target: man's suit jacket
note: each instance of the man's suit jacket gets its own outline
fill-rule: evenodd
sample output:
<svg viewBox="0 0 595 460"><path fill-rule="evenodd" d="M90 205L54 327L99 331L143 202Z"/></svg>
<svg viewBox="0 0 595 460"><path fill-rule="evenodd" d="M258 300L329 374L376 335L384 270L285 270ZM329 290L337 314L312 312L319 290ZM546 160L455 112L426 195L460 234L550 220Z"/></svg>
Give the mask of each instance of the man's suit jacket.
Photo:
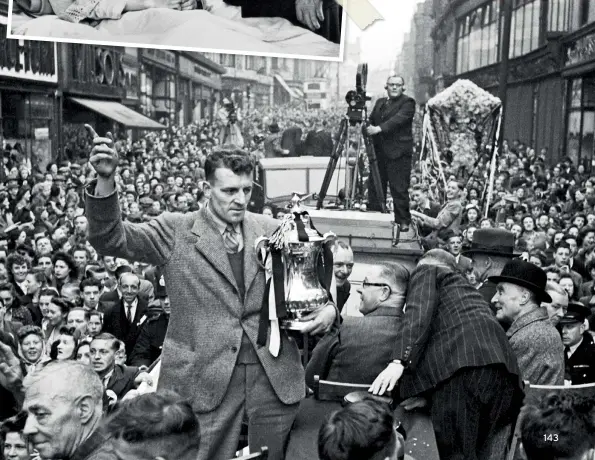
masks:
<svg viewBox="0 0 595 460"><path fill-rule="evenodd" d="M289 156L298 156L301 154L302 140L301 142L302 132L301 128L297 127L292 127L285 130L282 135L281 142L281 148L289 150Z"/></svg>
<svg viewBox="0 0 595 460"><path fill-rule="evenodd" d="M397 159L404 156L413 156L413 142L412 125L416 107L415 100L405 94L392 101L385 97L377 100L373 109L369 117L370 124L381 128L382 132L372 137L376 153L386 159Z"/></svg>
<svg viewBox="0 0 595 460"><path fill-rule="evenodd" d="M401 308L393 307L379 307L378 309L362 317L346 316L343 320L340 328L331 330L323 337L314 350L311 358L306 369L306 382L309 387L313 387L315 374L322 379L347 383L372 384L374 380L386 367L391 360L397 336L398 323L402 314Z"/></svg>
<svg viewBox="0 0 595 460"><path fill-rule="evenodd" d="M305 395L304 372L297 347L284 331L281 332L281 351L278 357L273 357L266 346L256 345L259 323L259 316L265 292L265 272L257 263L253 250L256 239L263 235L270 235L280 224L274 219L247 212L243 223L244 245L244 280L245 298L242 300L221 235L204 209L191 213L165 213L147 223L135 224L122 221L116 193L102 199L89 196L87 190L86 211L89 221L89 240L99 253L143 261L155 265L162 265L171 305L171 315L163 349L159 387L173 390L191 399L197 412L208 412L218 407L227 391L238 356L244 331L255 348L264 369L277 396L285 404L298 403Z"/></svg>
<svg viewBox="0 0 595 460"><path fill-rule="evenodd" d="M589 332L585 332L581 343L571 356L565 362L565 379L570 380L574 386L575 385L591 383L595 383L595 344L592 336Z"/></svg>
<svg viewBox="0 0 595 460"><path fill-rule="evenodd" d="M147 316L148 305L144 299L138 297L137 305L134 318L130 324L127 319L123 300L119 299L108 312L104 314L103 332L108 332L124 342L126 346L126 351L128 358L130 358L140 332L142 327L141 321L143 323L148 319Z"/></svg>
<svg viewBox="0 0 595 460"><path fill-rule="evenodd" d="M105 390L110 390L114 392L118 398L118 402L131 390L135 388L135 380L139 373L139 369L135 367L119 365L116 365L113 373L109 379Z"/></svg>
<svg viewBox="0 0 595 460"><path fill-rule="evenodd" d="M163 313L149 319L143 324L132 353L129 360L130 365L135 366L140 366L144 365L149 367L161 354L169 321L169 314Z"/></svg>
<svg viewBox="0 0 595 460"><path fill-rule="evenodd" d="M333 142L331 134L325 130L318 131L310 131L307 135L302 148L302 155L320 157L327 157L331 155L333 148Z"/></svg>
<svg viewBox="0 0 595 460"><path fill-rule="evenodd" d="M401 397L407 398L435 388L459 370L466 367L478 367L496 364L503 364L513 378L517 379L520 388L520 374L516 359L504 331L477 290L457 271L436 266L420 265L413 272L409 284L405 311L396 331L397 340L394 359L400 359L407 365L401 381Z"/></svg>
<svg viewBox="0 0 595 460"><path fill-rule="evenodd" d="M564 347L559 333L550 322L547 312L544 307L539 307L517 318L506 332L522 373L523 379L528 381L532 384L547 385L564 385Z"/></svg>
<svg viewBox="0 0 595 460"><path fill-rule="evenodd" d="M98 310L105 313L111 310L120 300L120 296L118 290L114 288L114 290L101 294L99 301ZM143 299L144 303L151 304L154 298L154 290L153 286L151 282L146 280L141 280L141 284L138 295L139 299ZM147 285L151 285L149 290ZM149 296L150 293L152 297Z"/></svg>

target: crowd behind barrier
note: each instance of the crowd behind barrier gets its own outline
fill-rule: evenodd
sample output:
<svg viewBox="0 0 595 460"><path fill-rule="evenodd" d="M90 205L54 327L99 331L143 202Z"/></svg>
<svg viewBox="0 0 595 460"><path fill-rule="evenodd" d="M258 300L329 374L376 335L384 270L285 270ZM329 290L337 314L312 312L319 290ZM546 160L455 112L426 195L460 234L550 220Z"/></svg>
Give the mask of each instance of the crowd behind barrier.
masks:
<svg viewBox="0 0 595 460"><path fill-rule="evenodd" d="M4 146L0 170L0 380L1 459L69 458L75 451L53 451L60 442L70 445L75 439L92 438L98 445L108 439L106 450L131 452L140 459L143 451L164 458L195 458L200 429L190 407L172 392L140 395L139 389L158 385L153 370L159 359L169 320L169 301L161 267L98 253L89 242L83 199L84 187L96 175L88 161L93 142L82 126L71 126L65 134L65 159L41 169L27 160L19 144ZM552 302L544 306L564 345L564 382L568 385L595 383L595 345L590 331L595 331L595 176L566 157L551 163L546 147L539 151L518 141L505 141L497 161L491 202L486 210L491 154L481 154L475 170L461 173L444 164L445 182L424 175L419 164L414 165L410 185L411 207L423 216L414 219L429 248L443 248L455 257L457 267L470 285L480 290L489 286L489 275L499 275L498 254L519 257L545 271ZM116 181L123 218L134 223L148 222L164 212L190 213L204 207L208 199L204 166L206 157L226 139L228 115L223 108L216 119L142 135L137 142L123 137L114 142L120 157ZM254 159L308 155L330 156L344 108L310 112L301 108L273 107L241 115L231 130ZM543 401L528 411L522 438L528 460L542 458L557 449L555 458L566 458L594 447L595 420L590 399L550 397L551 408ZM372 431L367 424L379 419L390 427L393 415L371 402L356 421L374 437L362 452L381 452L384 458L397 458L396 439L377 425ZM562 423L570 429L579 423L551 411L580 411L584 444L535 442L538 434ZM320 442L321 459L355 458L331 455L342 441L334 439L328 423L348 423L349 411L326 422ZM512 238L481 243L473 238L487 229L509 231ZM41 384L36 407L19 390L23 384L29 390ZM46 436L49 442L32 454L26 440ZM341 263L336 276L346 280L354 261ZM56 400L43 401L57 395L70 395L68 410ZM168 439L167 450L162 443L143 447L142 439ZM284 210L267 205L263 212L280 218ZM172 415L152 425L150 417L158 412ZM476 259L465 251L480 251L494 256ZM582 305L573 323L569 303ZM148 417L146 425L132 426L139 414ZM503 317L497 302L491 307L497 319ZM446 207L452 215L443 219ZM455 212L448 204L458 202Z"/></svg>

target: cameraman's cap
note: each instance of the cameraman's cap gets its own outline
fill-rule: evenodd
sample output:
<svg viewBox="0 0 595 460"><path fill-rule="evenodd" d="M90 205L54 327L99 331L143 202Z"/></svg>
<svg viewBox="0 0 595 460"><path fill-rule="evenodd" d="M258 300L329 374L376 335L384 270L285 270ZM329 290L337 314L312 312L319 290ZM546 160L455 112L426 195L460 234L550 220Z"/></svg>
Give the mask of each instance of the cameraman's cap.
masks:
<svg viewBox="0 0 595 460"><path fill-rule="evenodd" d="M569 324L582 323L591 315L591 310L583 304L579 302L570 302L568 306L566 314L560 320L558 324L561 325Z"/></svg>

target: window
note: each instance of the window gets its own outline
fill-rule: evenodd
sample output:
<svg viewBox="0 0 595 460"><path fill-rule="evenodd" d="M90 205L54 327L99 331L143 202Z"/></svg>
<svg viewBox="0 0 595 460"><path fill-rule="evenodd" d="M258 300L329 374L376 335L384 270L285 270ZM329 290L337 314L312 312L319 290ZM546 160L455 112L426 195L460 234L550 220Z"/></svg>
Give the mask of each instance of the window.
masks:
<svg viewBox="0 0 595 460"><path fill-rule="evenodd" d="M256 60L255 56L246 56L246 70L256 70Z"/></svg>
<svg viewBox="0 0 595 460"><path fill-rule="evenodd" d="M276 70L279 69L279 59L275 57L273 57L272 60L272 69Z"/></svg>
<svg viewBox="0 0 595 460"><path fill-rule="evenodd" d="M576 0L549 0L548 19L548 32L564 32L570 30L571 24L571 20L574 14L574 10L577 10L578 4Z"/></svg>
<svg viewBox="0 0 595 460"><path fill-rule="evenodd" d="M38 165L43 168L51 159L52 148L51 139L53 112L54 108L52 95L31 94L16 92L1 92L0 97L0 132L3 136L4 141L11 146L20 145L21 151L30 159L33 166Z"/></svg>
<svg viewBox="0 0 595 460"><path fill-rule="evenodd" d="M457 61L456 63L457 73L462 73L498 62L498 33L499 11L499 0L492 0L464 16L458 20L457 29Z"/></svg>
<svg viewBox="0 0 595 460"><path fill-rule="evenodd" d="M512 58L518 57L533 51L539 47L540 2L540 0L513 0L513 11L511 29L509 57Z"/></svg>
<svg viewBox="0 0 595 460"><path fill-rule="evenodd" d="M567 124L566 144L567 154L575 163L587 161L590 163L594 160L595 144L595 76L588 77L571 80L568 91L569 109Z"/></svg>

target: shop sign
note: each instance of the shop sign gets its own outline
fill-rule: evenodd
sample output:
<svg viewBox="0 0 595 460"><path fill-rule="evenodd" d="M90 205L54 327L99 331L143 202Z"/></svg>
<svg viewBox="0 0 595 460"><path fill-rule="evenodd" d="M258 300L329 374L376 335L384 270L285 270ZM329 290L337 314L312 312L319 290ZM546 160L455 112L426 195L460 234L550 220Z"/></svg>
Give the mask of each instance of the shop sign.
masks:
<svg viewBox="0 0 595 460"><path fill-rule="evenodd" d="M175 69L176 67L176 55L171 51L164 50L160 49L154 49L142 49L143 57L144 57L170 68Z"/></svg>
<svg viewBox="0 0 595 460"><path fill-rule="evenodd" d="M0 76L10 77L43 82L54 83L58 83L57 68L57 61L56 44L52 42L41 42L17 39L9 39L5 38L7 33L7 26L0 23Z"/></svg>
<svg viewBox="0 0 595 460"><path fill-rule="evenodd" d="M49 139L49 129L48 127L44 127L42 128L35 128L34 131L34 136L36 140L44 140Z"/></svg>
<svg viewBox="0 0 595 460"><path fill-rule="evenodd" d="M568 47L566 51L566 59L565 66L571 66L595 60L595 33L582 37Z"/></svg>

